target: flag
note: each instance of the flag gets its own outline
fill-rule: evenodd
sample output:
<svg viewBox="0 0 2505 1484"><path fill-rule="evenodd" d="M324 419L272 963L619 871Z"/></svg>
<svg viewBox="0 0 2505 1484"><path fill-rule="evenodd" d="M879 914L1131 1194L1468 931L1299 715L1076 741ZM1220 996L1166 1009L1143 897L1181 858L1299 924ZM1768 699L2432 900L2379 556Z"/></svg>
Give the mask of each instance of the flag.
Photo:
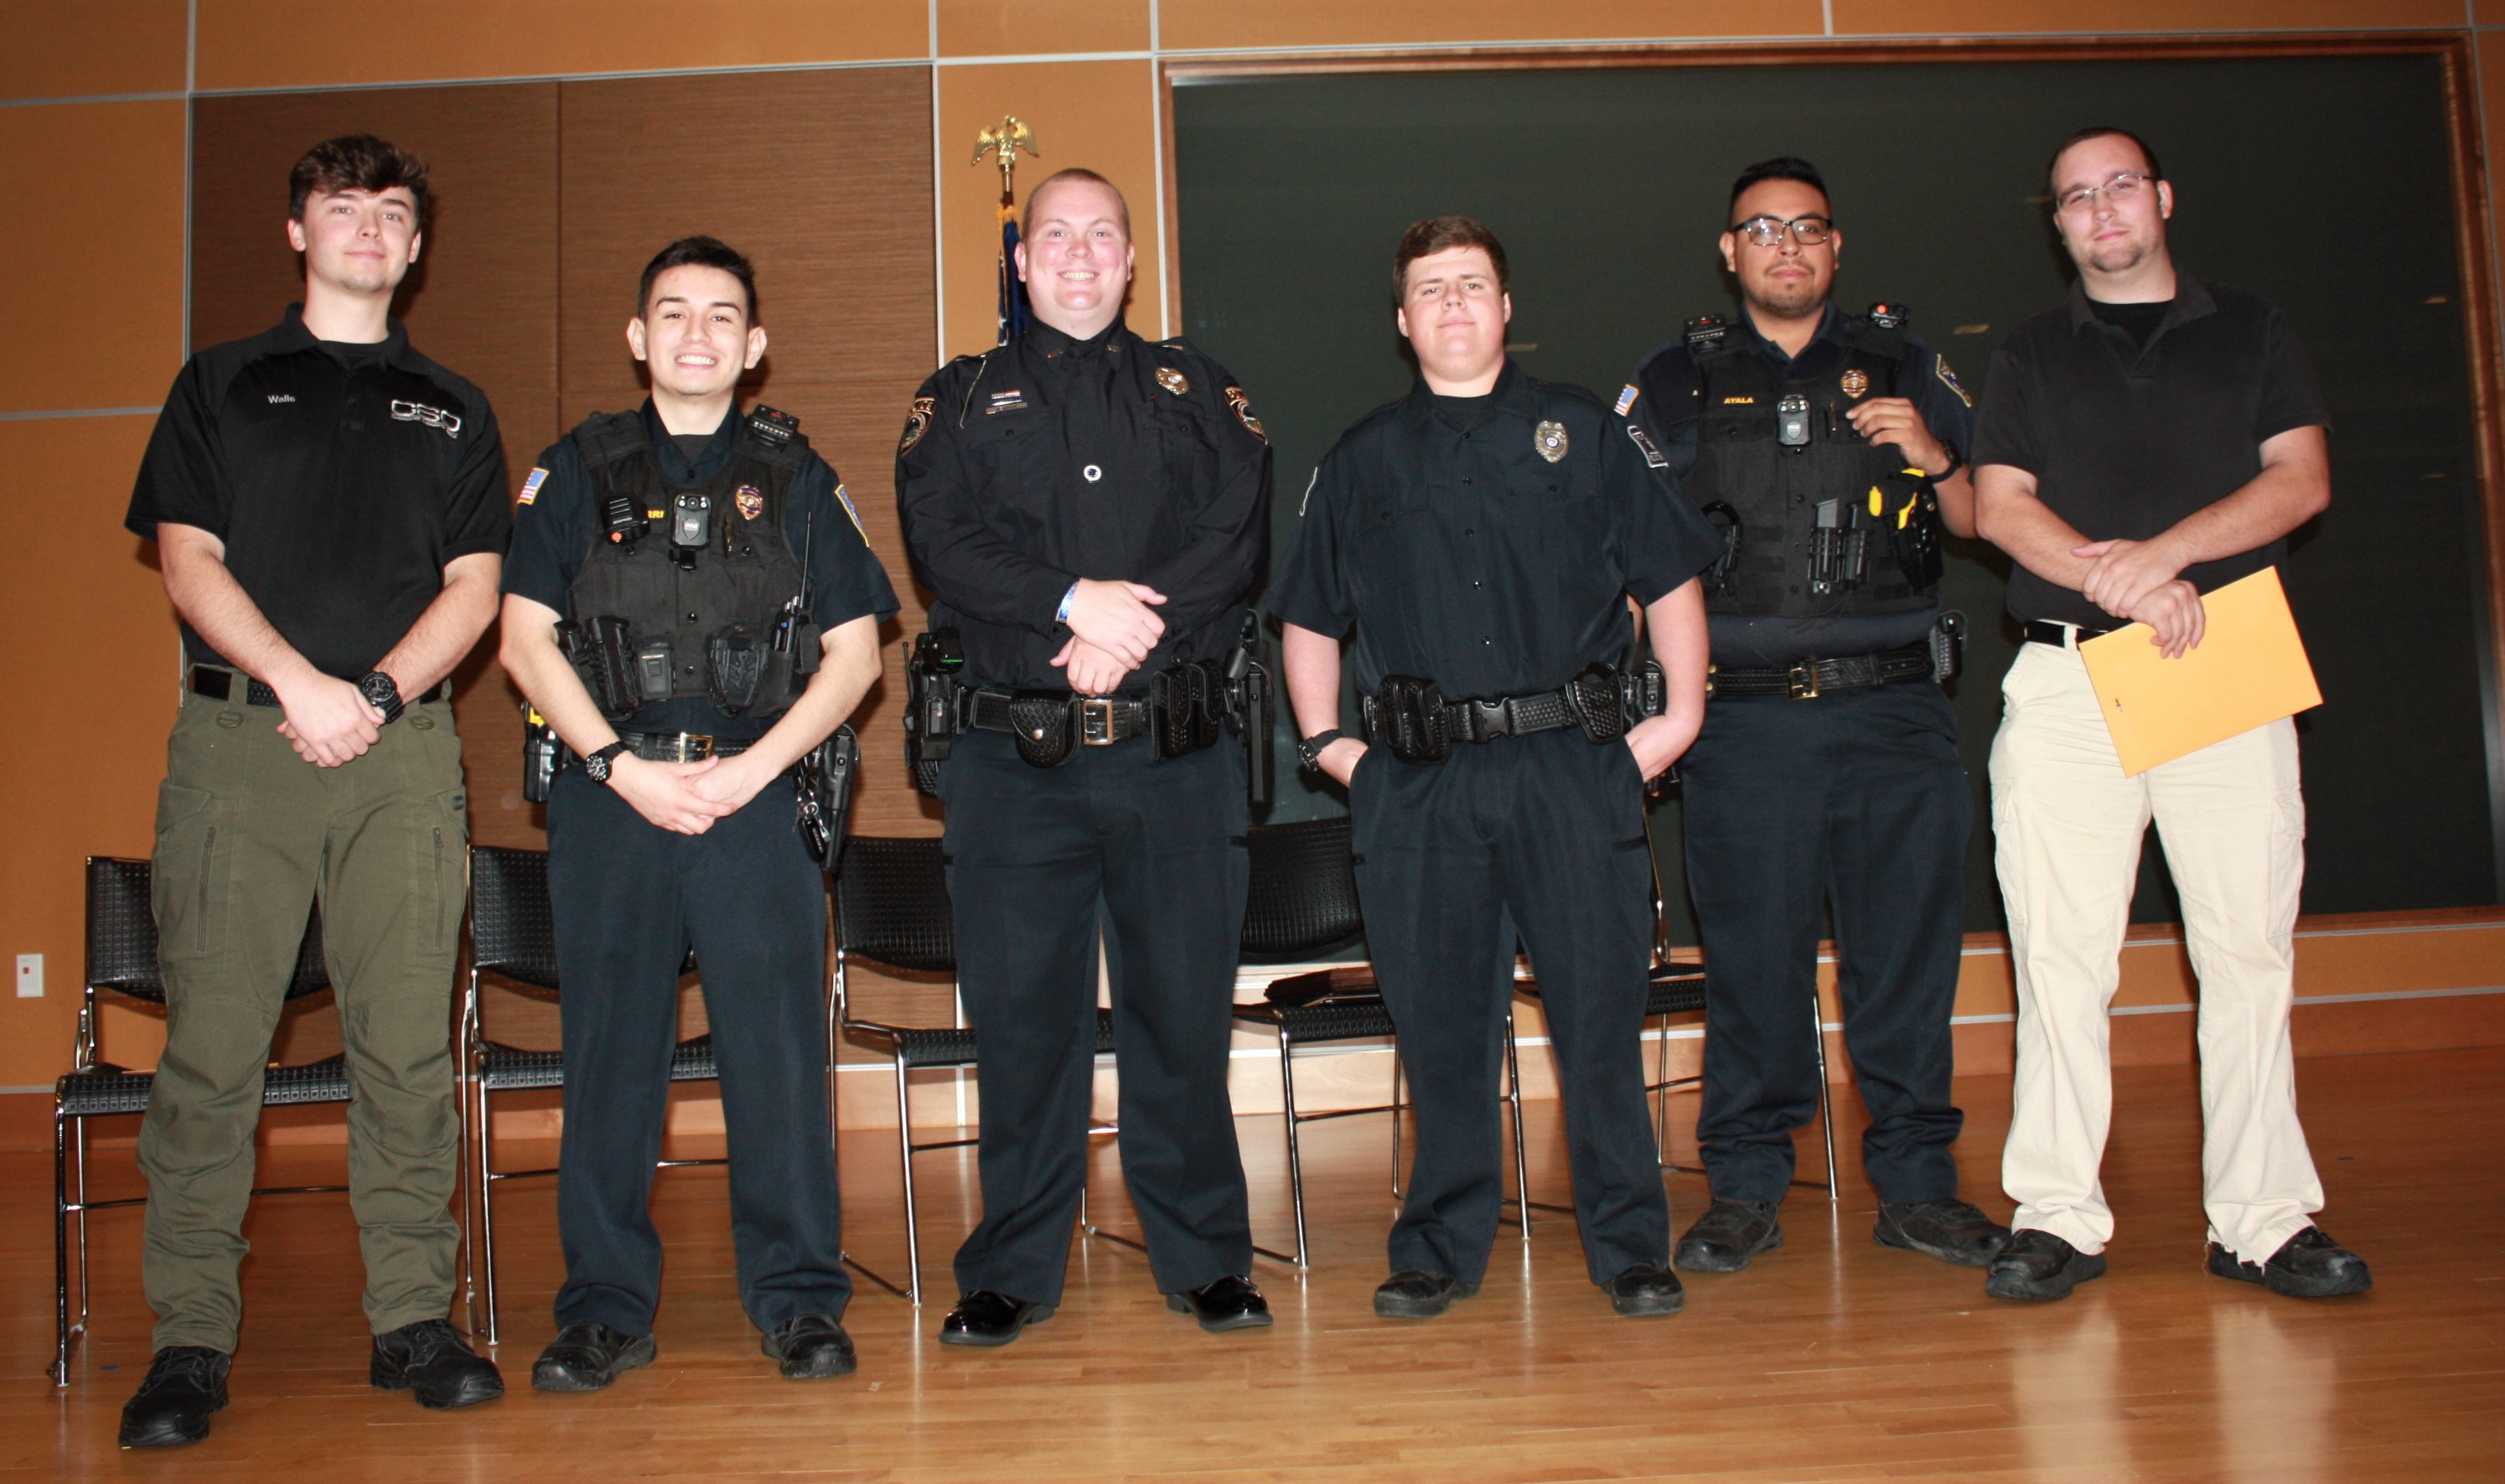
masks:
<svg viewBox="0 0 2505 1484"><path fill-rule="evenodd" d="M1024 285L1018 280L1015 254L1020 238L1015 207L1005 203L1000 208L1002 242L999 264L998 344L1006 344L1025 332L1031 319Z"/></svg>

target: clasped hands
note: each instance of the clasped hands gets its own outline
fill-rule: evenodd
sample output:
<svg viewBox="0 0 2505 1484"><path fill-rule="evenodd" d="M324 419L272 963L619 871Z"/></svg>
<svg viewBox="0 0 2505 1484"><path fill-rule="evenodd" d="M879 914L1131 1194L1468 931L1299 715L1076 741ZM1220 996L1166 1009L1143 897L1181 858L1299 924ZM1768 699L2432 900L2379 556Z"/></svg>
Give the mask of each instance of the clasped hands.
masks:
<svg viewBox="0 0 2505 1484"><path fill-rule="evenodd" d="M1131 582L1081 579L1076 583L1066 622L1072 636L1049 662L1065 670L1071 690L1083 695L1106 695L1117 689L1125 676L1142 665L1163 636L1165 623L1153 609L1167 601L1165 595L1145 584Z"/></svg>
<svg viewBox="0 0 2505 1484"><path fill-rule="evenodd" d="M2178 657L2199 645L2205 630L2205 612L2197 587L2177 576L2185 563L2174 555L2170 543L2162 537L2146 541L2116 539L2087 543L2072 548L2072 555L2092 562L2079 589L2089 601L2116 617L2149 625L2155 632L2153 640L2167 659Z"/></svg>

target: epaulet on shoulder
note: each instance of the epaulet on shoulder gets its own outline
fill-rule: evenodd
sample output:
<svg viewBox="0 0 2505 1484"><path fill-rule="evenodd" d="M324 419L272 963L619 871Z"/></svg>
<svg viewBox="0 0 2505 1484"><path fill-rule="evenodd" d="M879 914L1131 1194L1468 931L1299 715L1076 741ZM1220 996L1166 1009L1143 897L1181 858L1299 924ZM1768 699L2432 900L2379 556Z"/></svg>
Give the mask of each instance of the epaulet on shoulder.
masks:
<svg viewBox="0 0 2505 1484"><path fill-rule="evenodd" d="M1637 371L1639 374L1663 357L1673 352L1686 349L1686 342L1683 336L1660 341L1645 351L1637 362Z"/></svg>
<svg viewBox="0 0 2505 1484"><path fill-rule="evenodd" d="M1605 408L1609 405L1595 392L1576 383L1547 380L1535 377L1526 377L1533 387L1543 395L1583 403L1596 410Z"/></svg>
<svg viewBox="0 0 2505 1484"><path fill-rule="evenodd" d="M628 410L613 413L593 412L573 430L572 438L586 464L597 467L645 448L650 441L640 410Z"/></svg>

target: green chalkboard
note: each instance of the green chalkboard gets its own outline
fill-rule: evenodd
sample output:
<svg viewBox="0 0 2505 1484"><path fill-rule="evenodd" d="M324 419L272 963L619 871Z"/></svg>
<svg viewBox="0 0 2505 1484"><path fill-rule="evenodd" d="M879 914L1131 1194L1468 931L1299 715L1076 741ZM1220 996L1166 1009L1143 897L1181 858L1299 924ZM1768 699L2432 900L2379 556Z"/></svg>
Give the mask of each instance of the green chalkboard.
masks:
<svg viewBox="0 0 2505 1484"><path fill-rule="evenodd" d="M2152 140L2178 194L2172 244L2187 270L2267 294L2292 315L2333 407L2334 506L2298 536L2284 575L2327 700L2300 721L2311 820L2305 911L2330 913L2487 904L2499 901L2481 520L2441 60L2386 55L2305 58L1811 65L1293 75L1183 82L1174 91L1182 328L1246 384L1277 445L1276 533L1283 550L1312 468L1345 426L1407 389L1413 373L1391 323L1389 260L1401 229L1421 215L1462 211L1490 223L1511 256L1518 360L1532 373L1609 392L1686 318L1737 303L1714 249L1732 176L1750 160L1797 153L1825 172L1846 244L1837 297L1849 307L1898 300L1979 396L2000 336L2066 293L2067 264L2048 227L2042 169L2051 145L2081 124L2117 123ZM1997 929L1984 765L2016 636L2000 618L2005 560L1970 543L1955 550L1946 586L1976 631L1955 696L1979 822L1967 861L1968 927ZM2154 849L2146 852L2135 921L2173 920L2175 903ZM1284 780L1277 820L1339 810L1337 791ZM1677 936L1693 942L1675 849L1662 859ZM1663 839L1676 839L1676 795L1656 816Z"/></svg>

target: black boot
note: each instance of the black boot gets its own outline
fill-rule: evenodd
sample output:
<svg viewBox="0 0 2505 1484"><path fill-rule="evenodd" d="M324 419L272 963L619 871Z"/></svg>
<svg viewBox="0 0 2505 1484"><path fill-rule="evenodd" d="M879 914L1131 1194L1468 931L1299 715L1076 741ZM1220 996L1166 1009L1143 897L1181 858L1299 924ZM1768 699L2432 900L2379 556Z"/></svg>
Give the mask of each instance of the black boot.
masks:
<svg viewBox="0 0 2505 1484"><path fill-rule="evenodd" d="M495 1363L474 1353L466 1339L443 1319L417 1322L373 1337L369 1380L375 1389L411 1391L419 1405L433 1409L453 1408L500 1398L505 1387Z"/></svg>
<svg viewBox="0 0 2505 1484"><path fill-rule="evenodd" d="M180 1446L200 1441L210 1433L209 1416L228 1405L227 1379L232 1362L229 1355L207 1347L176 1346L159 1350L136 1394L123 1410L118 1441L123 1448Z"/></svg>

